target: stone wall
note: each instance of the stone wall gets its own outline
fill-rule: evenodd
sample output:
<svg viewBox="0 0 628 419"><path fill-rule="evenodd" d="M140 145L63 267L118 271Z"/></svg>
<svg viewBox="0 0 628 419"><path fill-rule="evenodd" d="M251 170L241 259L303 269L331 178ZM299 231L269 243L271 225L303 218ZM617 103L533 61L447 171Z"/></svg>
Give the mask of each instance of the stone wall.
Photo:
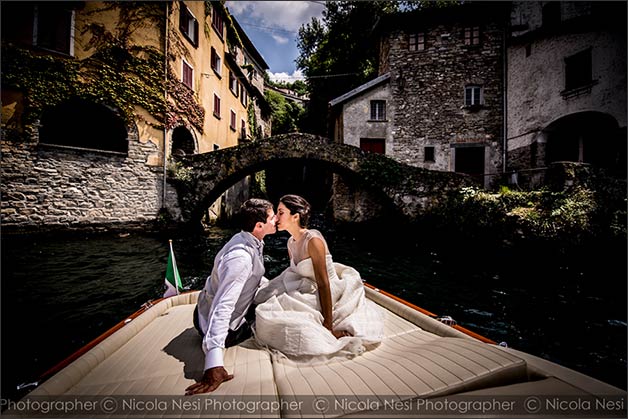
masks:
<svg viewBox="0 0 628 419"><path fill-rule="evenodd" d="M587 2L560 2L561 21L552 23L549 27L542 27L542 4L538 2L515 2L511 19L513 24L527 29L513 33L508 49L508 152L508 170L519 170L532 167L545 167L547 163L545 153L548 132L557 130L549 126L565 116L576 115L581 121L594 111L608 116L616 127L626 129L626 6L620 2L599 3ZM591 49L591 84L572 92L566 91L565 58L587 50ZM625 144L625 136L620 129L615 135ZM608 134L601 134L599 142L607 141ZM609 154L612 147L609 143Z"/></svg>
<svg viewBox="0 0 628 419"><path fill-rule="evenodd" d="M391 116L394 121L394 147L390 156L401 162L434 170L456 171L454 149L457 145L485 147L484 173L497 174L502 171L503 159L503 22L477 12L476 15L447 18L442 22L425 19L421 24L415 23L404 29L403 23L399 24L400 29L390 31L384 43L388 52L385 63L380 63L380 69L388 69L391 74L391 87L395 113ZM465 85L480 85L483 92L483 104L474 108L464 106ZM419 30L426 31L425 51L409 51L408 34ZM481 25L481 44L472 46L464 44L464 27ZM426 146L434 147L434 162L425 161L424 151Z"/></svg>
<svg viewBox="0 0 628 419"><path fill-rule="evenodd" d="M129 144L128 154L39 144L36 126L30 136L32 141L8 141L4 138L1 143L2 157L1 213L3 230L17 230L24 231L61 228L66 229L104 226L105 227L144 225L157 219L162 202L163 180L163 167L146 165L147 157L157 149L152 142L140 143L137 132L131 131L128 136ZM171 202L176 199L170 189Z"/></svg>

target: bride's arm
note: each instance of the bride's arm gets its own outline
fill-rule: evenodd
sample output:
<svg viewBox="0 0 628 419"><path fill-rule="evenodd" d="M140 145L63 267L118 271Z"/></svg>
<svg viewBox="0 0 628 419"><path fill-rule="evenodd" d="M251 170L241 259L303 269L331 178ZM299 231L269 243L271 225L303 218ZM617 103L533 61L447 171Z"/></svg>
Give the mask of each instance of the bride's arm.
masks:
<svg viewBox="0 0 628 419"><path fill-rule="evenodd" d="M332 300L328 274L326 266L326 261L325 246L322 240L318 238L312 238L308 244L308 253L311 258L315 276L323 319L323 325L337 338L345 336L351 336L347 331L337 331L333 330Z"/></svg>
<svg viewBox="0 0 628 419"><path fill-rule="evenodd" d="M323 241L318 238L312 238L308 244L308 253L311 258L319 296L321 311L324 319L323 322L323 326L332 331L332 310L331 293L326 265L325 247Z"/></svg>

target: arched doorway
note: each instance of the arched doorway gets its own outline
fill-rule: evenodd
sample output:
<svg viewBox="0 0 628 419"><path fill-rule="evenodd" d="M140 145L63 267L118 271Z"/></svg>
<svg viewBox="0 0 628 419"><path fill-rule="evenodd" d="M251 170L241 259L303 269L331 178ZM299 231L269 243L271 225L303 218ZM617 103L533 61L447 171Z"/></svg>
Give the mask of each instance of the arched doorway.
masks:
<svg viewBox="0 0 628 419"><path fill-rule="evenodd" d="M192 134L188 129L183 126L179 126L173 130L172 137L172 155L190 155L195 153L195 142L194 138Z"/></svg>
<svg viewBox="0 0 628 419"><path fill-rule="evenodd" d="M53 107L44 110L40 121L41 125L39 131L40 143L92 149L128 153L128 147L127 130L124 120L115 112L106 106L77 98L73 98Z"/></svg>
<svg viewBox="0 0 628 419"><path fill-rule="evenodd" d="M615 172L625 165L625 157L626 137L622 137L616 120L610 115L599 112L581 112L562 117L548 125L543 131L546 142L545 155L545 163L548 164L559 161L581 162L586 163Z"/></svg>

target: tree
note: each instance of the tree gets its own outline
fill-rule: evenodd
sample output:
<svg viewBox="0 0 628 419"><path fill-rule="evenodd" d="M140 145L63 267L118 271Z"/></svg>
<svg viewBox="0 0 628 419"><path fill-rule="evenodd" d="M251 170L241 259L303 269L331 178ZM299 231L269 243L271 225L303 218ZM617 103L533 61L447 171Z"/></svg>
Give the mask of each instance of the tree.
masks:
<svg viewBox="0 0 628 419"><path fill-rule="evenodd" d="M314 18L299 29L297 44L300 53L296 60L297 68L303 71L307 82L310 100L304 130L311 133L329 136L327 125L327 114L329 101L370 80L377 76L378 66L378 36L376 31L377 25L381 18L392 13L411 11L420 8L447 6L458 2L450 0L426 1L407 0L405 1L330 1L326 2L322 20Z"/></svg>
<svg viewBox="0 0 628 419"><path fill-rule="evenodd" d="M304 110L302 106L295 102L288 100L280 94L267 88L265 92L265 96L272 110L272 130L274 135L299 131L299 127Z"/></svg>
<svg viewBox="0 0 628 419"><path fill-rule="evenodd" d="M315 134L328 135L326 126L327 118L327 105L330 100L373 78L377 72L377 51L374 30L377 23L383 15L399 10L399 3L394 1L340 1L336 2L327 2L322 22L314 17L308 24L300 27L297 44L300 54L296 61L297 67L302 70L308 82L310 101L305 129Z"/></svg>

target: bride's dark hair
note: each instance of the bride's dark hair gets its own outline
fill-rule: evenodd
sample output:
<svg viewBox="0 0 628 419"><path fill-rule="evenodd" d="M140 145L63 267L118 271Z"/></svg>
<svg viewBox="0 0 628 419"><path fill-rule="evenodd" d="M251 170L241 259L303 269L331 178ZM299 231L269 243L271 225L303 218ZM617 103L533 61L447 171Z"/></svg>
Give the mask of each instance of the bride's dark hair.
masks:
<svg viewBox="0 0 628 419"><path fill-rule="evenodd" d="M306 228L309 220L311 207L307 200L300 196L292 194L288 194L281 197L279 201L284 204L291 214L299 213L299 223L302 228Z"/></svg>

